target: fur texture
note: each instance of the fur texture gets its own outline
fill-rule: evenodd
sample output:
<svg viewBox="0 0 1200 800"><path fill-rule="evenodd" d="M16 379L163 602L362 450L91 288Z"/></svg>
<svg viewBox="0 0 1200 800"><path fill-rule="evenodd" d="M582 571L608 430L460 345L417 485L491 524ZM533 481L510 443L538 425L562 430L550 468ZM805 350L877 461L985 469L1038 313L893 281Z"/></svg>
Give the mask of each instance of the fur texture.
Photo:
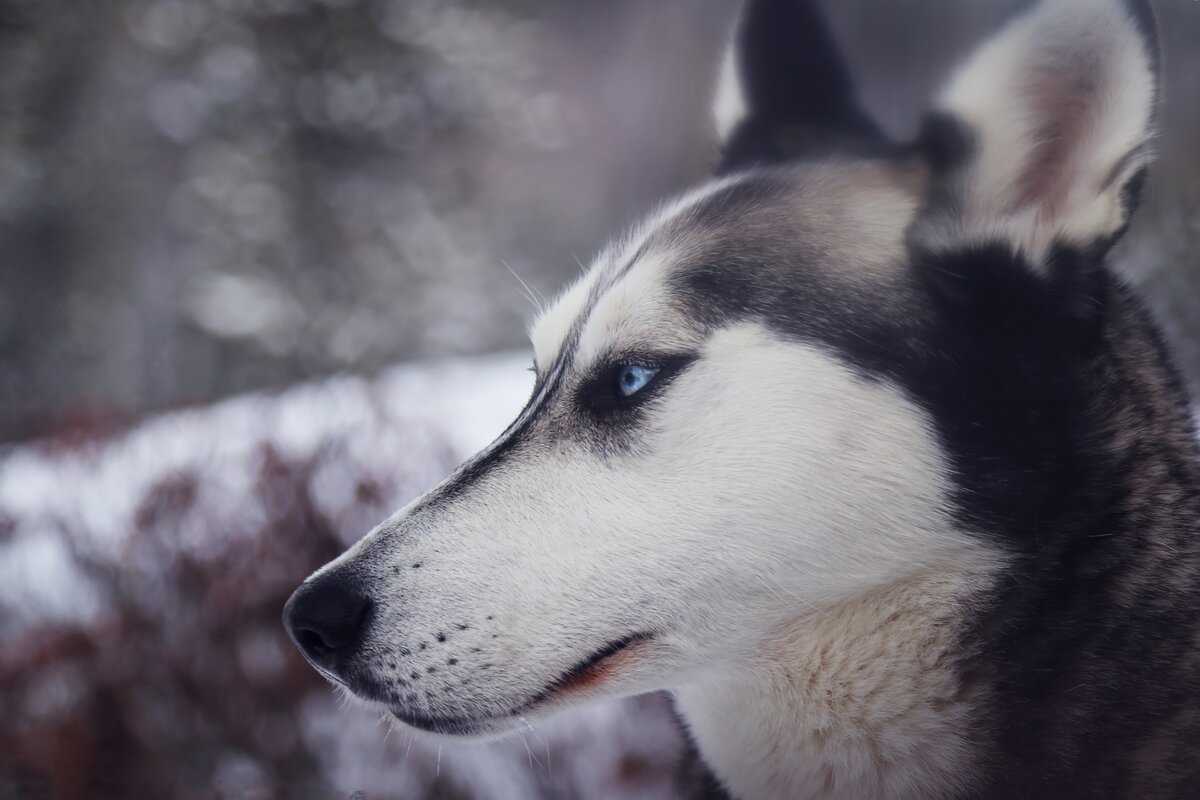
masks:
<svg viewBox="0 0 1200 800"><path fill-rule="evenodd" d="M725 148L719 179L675 201L607 250L532 328L537 382L527 407L494 444L304 583L284 614L294 638L317 668L361 698L432 735L498 735L587 699L669 689L699 750L726 791L743 798L1193 797L1200 788L1200 462L1190 408L1153 324L1105 259L1136 205L1157 98L1157 51L1148 7L1118 0L1046 0L1026 5L952 77L916 144L888 144L854 103L851 82L812 6L797 0L760 0L745 8L723 89Z"/></svg>

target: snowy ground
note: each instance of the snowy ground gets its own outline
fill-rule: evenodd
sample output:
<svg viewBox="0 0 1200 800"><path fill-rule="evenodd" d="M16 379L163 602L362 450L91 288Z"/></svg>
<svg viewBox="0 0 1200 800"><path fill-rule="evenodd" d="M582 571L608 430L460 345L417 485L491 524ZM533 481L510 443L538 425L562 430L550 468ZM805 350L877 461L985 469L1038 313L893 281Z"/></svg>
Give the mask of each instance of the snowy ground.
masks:
<svg viewBox="0 0 1200 800"><path fill-rule="evenodd" d="M37 625L105 619L107 599L75 561L80 536L90 551L115 560L141 558L127 541L144 524L143 500L169 476L198 476L195 498L168 531L173 547L202 558L208 550L243 546L229 537L261 535L263 513L252 485L266 445L288 462L314 462L308 493L343 543L350 543L386 514L427 487L501 431L525 401L531 384L527 354L515 353L429 365L400 366L371 379L339 377L273 394L235 398L210 407L165 414L110 440L72 445L43 443L15 448L0 456L0 651ZM365 711L340 704L331 689L304 694L297 717L304 746L320 760L319 772L343 797L361 789L367 798L443 796L481 798L576 797L672 797L681 742L664 699L652 696L593 708L554 719L507 741L482 745L435 745L393 731ZM219 796L251 796L263 778L253 754L230 754L209 777ZM364 504L356 494L356 472L389 477L382 501ZM337 447L344 457L322 460L315 456ZM143 570L153 577L160 567L150 562ZM298 660L296 653L272 657Z"/></svg>

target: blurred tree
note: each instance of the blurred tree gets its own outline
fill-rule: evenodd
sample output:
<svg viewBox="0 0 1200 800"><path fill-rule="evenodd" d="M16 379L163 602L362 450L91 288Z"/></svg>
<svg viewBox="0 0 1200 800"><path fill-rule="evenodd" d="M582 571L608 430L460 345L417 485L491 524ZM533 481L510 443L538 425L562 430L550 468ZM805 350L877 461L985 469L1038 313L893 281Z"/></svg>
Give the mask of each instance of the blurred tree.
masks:
<svg viewBox="0 0 1200 800"><path fill-rule="evenodd" d="M678 44L677 55L698 50L715 29L709 14L685 15L678 0L635 14L633 3L546 15L546 3L413 0L126 0L83 4L5 0L6 46L0 56L0 102L5 110L0 149L0 440L122 420L140 412L353 367L368 371L397 359L485 350L517 344L531 307L506 265L546 290L565 282L616 225L696 172L702 150L684 145L690 114L654 119L645 113L688 77L683 67L661 72L641 22ZM624 142L662 137L649 153L630 160ZM623 73L632 64L652 80L631 84ZM584 64L574 38L591 42ZM673 94L698 99L701 86ZM554 69L564 61L576 62L570 74Z"/></svg>
<svg viewBox="0 0 1200 800"><path fill-rule="evenodd" d="M607 237L659 199L703 175L709 158L707 95L731 6L718 0L596 4L525 0L125 0L83 4L59 0L0 0L0 441L126 421L147 411L347 369L369 372L392 361L517 346L531 308L510 268L543 294L563 286ZM849 0L825 4L871 110L900 138L913 134L921 107L958 56L1003 15L1003 5L985 0L935 0L915 5ZM1146 218L1171 214L1199 176L1193 149L1200 136L1200 112L1191 100L1200 90L1200 14L1193 3L1159 3L1168 73L1161 161L1134 233L1142 276L1165 269L1173 279L1151 281L1152 300L1179 341L1200 339L1195 262L1175 263L1180 226L1154 227ZM1150 230L1166 255L1155 268ZM1199 388L1200 368L1185 364Z"/></svg>

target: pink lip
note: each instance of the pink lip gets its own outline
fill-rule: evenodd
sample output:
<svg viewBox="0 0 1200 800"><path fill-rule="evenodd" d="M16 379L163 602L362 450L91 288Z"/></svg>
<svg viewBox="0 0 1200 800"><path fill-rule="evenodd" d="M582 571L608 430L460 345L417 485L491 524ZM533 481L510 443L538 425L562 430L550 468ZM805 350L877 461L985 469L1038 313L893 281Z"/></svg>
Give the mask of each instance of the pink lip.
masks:
<svg viewBox="0 0 1200 800"><path fill-rule="evenodd" d="M638 633L612 642L572 668L548 687L544 692L528 704L526 707L572 693L589 691L599 687L614 673L634 660L637 649L654 638L654 633Z"/></svg>

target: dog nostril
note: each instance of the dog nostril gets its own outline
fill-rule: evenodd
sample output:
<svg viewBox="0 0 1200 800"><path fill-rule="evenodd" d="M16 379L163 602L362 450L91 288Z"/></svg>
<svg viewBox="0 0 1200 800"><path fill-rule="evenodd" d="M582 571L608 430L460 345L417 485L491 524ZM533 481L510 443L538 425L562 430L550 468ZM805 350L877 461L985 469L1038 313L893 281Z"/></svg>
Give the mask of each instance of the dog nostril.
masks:
<svg viewBox="0 0 1200 800"><path fill-rule="evenodd" d="M311 652L321 652L333 649L326 645L318 632L307 629L303 629L296 632L296 641L304 651Z"/></svg>
<svg viewBox="0 0 1200 800"><path fill-rule="evenodd" d="M372 603L350 582L334 573L329 573L301 586L292 596L284 608L284 624L292 639L309 660L326 669L333 669L337 657L352 649L360 639Z"/></svg>

